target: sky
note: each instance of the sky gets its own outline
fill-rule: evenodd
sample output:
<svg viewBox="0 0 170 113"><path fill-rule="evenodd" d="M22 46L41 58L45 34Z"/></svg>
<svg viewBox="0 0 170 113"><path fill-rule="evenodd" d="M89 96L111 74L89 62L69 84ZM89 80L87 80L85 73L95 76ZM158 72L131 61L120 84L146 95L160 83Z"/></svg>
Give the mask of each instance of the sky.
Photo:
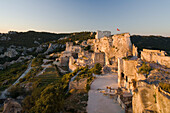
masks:
<svg viewBox="0 0 170 113"><path fill-rule="evenodd" d="M148 35L157 35L170 36L170 0L0 0L0 33L11 31L29 31L27 30L43 31L59 33L68 32L90 31L103 30L110 30L113 34L117 33L128 32L131 34ZM115 31L119 27L120 32Z"/></svg>

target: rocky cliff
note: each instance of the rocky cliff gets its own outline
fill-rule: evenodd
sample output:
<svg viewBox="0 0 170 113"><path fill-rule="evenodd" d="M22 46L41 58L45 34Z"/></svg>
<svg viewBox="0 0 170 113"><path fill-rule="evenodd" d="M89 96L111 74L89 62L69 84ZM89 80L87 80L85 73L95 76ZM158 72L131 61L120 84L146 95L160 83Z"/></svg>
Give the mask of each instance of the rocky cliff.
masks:
<svg viewBox="0 0 170 113"><path fill-rule="evenodd" d="M169 96L164 94L158 90L158 88L153 85L145 84L145 85L138 87L139 88L135 90L137 91L133 94L132 107L133 105L133 112L136 113L143 113L147 112L148 113L152 112L161 113L168 113L170 112L169 105L170 107L170 102L169 98L170 98Z"/></svg>

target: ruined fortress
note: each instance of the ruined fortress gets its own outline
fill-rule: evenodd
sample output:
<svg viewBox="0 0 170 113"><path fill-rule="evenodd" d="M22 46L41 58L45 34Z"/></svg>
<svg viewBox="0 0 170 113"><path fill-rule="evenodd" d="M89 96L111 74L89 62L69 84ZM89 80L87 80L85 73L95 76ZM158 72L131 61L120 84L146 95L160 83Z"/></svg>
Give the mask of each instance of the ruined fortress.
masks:
<svg viewBox="0 0 170 113"><path fill-rule="evenodd" d="M73 42L67 42L65 51L61 55L59 59L59 65L64 66L69 66L70 71L74 71L77 67L89 65L90 68L96 63L100 63L103 67L104 70L106 66L112 71L115 69L118 73L118 86L124 91L129 94L132 101L133 109L133 113L141 113L149 111L157 112L159 113L163 112L167 113L170 112L168 108L170 104L169 93L164 92L158 85L158 83L154 84L151 83L147 80L152 77L153 79L153 73L149 72L149 74L139 73L139 69L142 67L143 63L153 63L156 65L160 65L163 70L170 68L170 57L166 55L166 51L155 50L143 49L139 55L138 49L135 45L131 43L130 34L126 33L111 35L111 31L97 31L95 39L88 39L87 41L83 41L81 45L73 45ZM83 49L90 45L90 50ZM168 80L164 76L163 82ZM163 104L162 101L167 101ZM128 105L124 103L125 106L129 106Z"/></svg>

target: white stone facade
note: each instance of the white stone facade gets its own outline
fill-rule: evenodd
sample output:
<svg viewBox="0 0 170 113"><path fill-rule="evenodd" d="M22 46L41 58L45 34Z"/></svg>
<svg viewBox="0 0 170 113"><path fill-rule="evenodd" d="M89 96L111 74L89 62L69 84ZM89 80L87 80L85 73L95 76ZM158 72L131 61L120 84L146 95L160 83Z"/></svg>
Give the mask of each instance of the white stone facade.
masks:
<svg viewBox="0 0 170 113"><path fill-rule="evenodd" d="M105 36L108 36L106 37L111 36L111 32L109 31L99 31L99 29L96 33L95 39L99 39Z"/></svg>

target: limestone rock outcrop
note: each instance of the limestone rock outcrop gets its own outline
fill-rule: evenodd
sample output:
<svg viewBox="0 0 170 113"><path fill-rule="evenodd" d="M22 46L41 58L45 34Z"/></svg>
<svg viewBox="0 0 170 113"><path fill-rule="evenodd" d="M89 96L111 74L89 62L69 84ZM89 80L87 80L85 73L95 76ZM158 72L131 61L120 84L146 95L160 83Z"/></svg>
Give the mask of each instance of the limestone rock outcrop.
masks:
<svg viewBox="0 0 170 113"><path fill-rule="evenodd" d="M14 49L8 49L4 54L4 56L7 56L11 58L17 56L18 54L18 52Z"/></svg>
<svg viewBox="0 0 170 113"><path fill-rule="evenodd" d="M48 54L48 53L53 51L58 47L62 47L63 49L64 45L56 44L54 44L50 43L46 52L44 52L44 54Z"/></svg>
<svg viewBox="0 0 170 113"><path fill-rule="evenodd" d="M151 85L143 83L143 86L138 87L137 91L134 93L132 103L133 103L132 107L133 105L133 113L146 113L144 112L151 113L155 112L158 113L168 113L170 112L169 105L170 107L170 102L169 97L168 97L159 91L158 88L153 85Z"/></svg>
<svg viewBox="0 0 170 113"><path fill-rule="evenodd" d="M4 103L4 108L3 113L21 113L22 111L22 109L21 104L14 100L15 99L8 98Z"/></svg>

